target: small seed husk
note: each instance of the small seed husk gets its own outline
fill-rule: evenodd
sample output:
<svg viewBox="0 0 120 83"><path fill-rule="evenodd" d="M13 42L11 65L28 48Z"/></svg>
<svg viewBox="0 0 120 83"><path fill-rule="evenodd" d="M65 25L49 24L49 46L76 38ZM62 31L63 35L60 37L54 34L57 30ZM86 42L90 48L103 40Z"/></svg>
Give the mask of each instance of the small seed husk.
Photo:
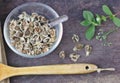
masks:
<svg viewBox="0 0 120 83"><path fill-rule="evenodd" d="M73 33L72 39L74 43L79 42L79 38L80 39L78 35L74 34Z"/></svg>
<svg viewBox="0 0 120 83"><path fill-rule="evenodd" d="M89 56L92 51L92 46L90 45L85 45L85 50L86 56Z"/></svg>
<svg viewBox="0 0 120 83"><path fill-rule="evenodd" d="M60 58L64 59L66 55L65 56L65 51L60 51L59 56Z"/></svg>
<svg viewBox="0 0 120 83"><path fill-rule="evenodd" d="M71 53L69 56L70 58L73 62L77 62L80 56L80 55L75 53Z"/></svg>
<svg viewBox="0 0 120 83"><path fill-rule="evenodd" d="M76 51L74 52L82 50L84 48L84 44L78 43L80 44L76 44L73 49L73 51Z"/></svg>

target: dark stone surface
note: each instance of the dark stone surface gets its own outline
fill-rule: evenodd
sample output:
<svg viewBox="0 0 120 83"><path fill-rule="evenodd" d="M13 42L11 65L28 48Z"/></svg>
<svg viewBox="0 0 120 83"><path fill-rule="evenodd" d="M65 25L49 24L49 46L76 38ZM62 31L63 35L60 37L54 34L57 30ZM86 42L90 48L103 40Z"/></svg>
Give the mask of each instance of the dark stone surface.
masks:
<svg viewBox="0 0 120 83"><path fill-rule="evenodd" d="M69 59L68 55L73 52L72 51L74 44L71 39L72 35L72 34L76 33L77 34L81 37L81 42L86 43L84 44L89 44L93 45L93 51L91 55L92 56L87 57L83 56L85 55L84 50L78 53L82 56L81 57L77 62L77 63L81 63L85 62L92 63L104 68L111 67L115 67L117 71L113 72L106 71L104 72L99 73L101 74L95 73L83 75L66 75L44 76L26 76L12 77L10 81L12 82L10 83L120 83L120 35L120 30L117 32L109 36L109 41L110 41L114 44L110 47L103 47L100 42L94 39L91 41L87 41L84 37L85 28L84 28L79 24L82 19L82 11L86 9L95 12L95 13L104 14L101 9L102 4L106 4L110 6L114 13L120 11L120 0L0 0L0 19L2 22L2 26L4 23L4 21L9 12L14 8L19 5L24 3L33 1L34 2L40 2L46 4L50 6L57 11L59 15L61 15L65 14L69 16L69 20L67 22L63 23L64 28L64 32L62 40L60 44L56 50L49 55L41 58L35 59L30 59L19 56L10 50L6 43L5 44L6 52L7 56L8 64L9 65L17 67L29 66L46 65L55 64L74 63ZM64 50L65 51L67 55L65 59L63 60L59 58L58 53L62 50ZM103 28L107 29L114 28L114 25L109 21L108 20L105 24L108 26L104 27Z"/></svg>

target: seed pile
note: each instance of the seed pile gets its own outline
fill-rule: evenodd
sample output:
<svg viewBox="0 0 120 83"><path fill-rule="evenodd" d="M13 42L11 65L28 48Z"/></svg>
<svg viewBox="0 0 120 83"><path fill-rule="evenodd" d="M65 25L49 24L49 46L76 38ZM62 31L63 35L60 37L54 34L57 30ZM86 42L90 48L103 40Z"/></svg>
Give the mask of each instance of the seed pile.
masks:
<svg viewBox="0 0 120 83"><path fill-rule="evenodd" d="M32 55L36 55L44 53L48 51L51 47L55 41L56 39L56 30L53 28L48 26L48 20L43 16L36 14L38 13L33 13L30 15L25 12L23 12L23 13L19 15L17 20L14 19L10 21L9 27L10 39L13 46L19 51L25 54Z"/></svg>

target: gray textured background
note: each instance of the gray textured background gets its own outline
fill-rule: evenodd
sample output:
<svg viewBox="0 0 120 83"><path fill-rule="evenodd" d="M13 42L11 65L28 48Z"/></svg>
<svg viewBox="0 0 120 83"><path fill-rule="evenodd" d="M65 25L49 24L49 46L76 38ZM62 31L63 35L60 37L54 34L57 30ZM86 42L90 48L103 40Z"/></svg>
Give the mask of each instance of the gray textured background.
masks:
<svg viewBox="0 0 120 83"><path fill-rule="evenodd" d="M62 40L60 44L56 50L49 55L45 57L36 59L30 59L19 56L11 51L5 42L5 45L8 63L8 65L15 66L15 67L32 66L44 65L53 64L72 63L74 63L69 59L68 55L73 52L72 51L74 44L71 39L72 35L72 34L76 33L77 34L81 37L81 42L86 44L90 44L93 45L93 51L91 55L92 56L86 57L84 55L84 50L78 53L82 56L81 57L77 62L78 63L86 62L95 64L99 66L100 67L105 67L103 68L110 67L115 67L117 71L113 72L108 72L108 71L100 73L101 74L95 73L84 75L67 75L43 76L26 76L12 77L11 79L11 83L120 83L120 30L117 32L109 36L109 41L110 41L114 44L110 47L103 47L100 42L94 39L91 41L87 41L84 36L85 28L84 28L79 24L82 19L83 21L82 12L82 11L86 9L94 12L100 14L104 14L101 9L101 7L103 4L107 4L113 11L115 13L120 11L120 0L0 0L0 18L2 21L2 26L4 23L4 21L9 12L14 8L19 5L24 3L33 1L38 2L44 3L50 6L57 11L59 15L61 15L65 14L69 16L69 20L67 22L63 23L64 28L64 32ZM63 60L59 58L58 53L62 50L64 50L65 51L67 55L65 59ZM108 25L105 27L101 27L106 29L114 28L114 23L113 25L111 21L107 21L107 22L103 24ZM118 16L119 18L120 16L120 15Z"/></svg>

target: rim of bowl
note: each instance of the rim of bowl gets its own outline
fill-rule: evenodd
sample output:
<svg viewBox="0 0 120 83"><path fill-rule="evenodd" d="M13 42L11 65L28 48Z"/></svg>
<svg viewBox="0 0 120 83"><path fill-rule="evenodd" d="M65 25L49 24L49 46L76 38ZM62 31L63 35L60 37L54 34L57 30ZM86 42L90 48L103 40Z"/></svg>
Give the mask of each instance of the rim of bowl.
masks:
<svg viewBox="0 0 120 83"><path fill-rule="evenodd" d="M57 25L59 28L59 34L55 43L54 44L50 49L50 50L44 53L36 55L31 56L33 55L30 55L24 54L20 52L15 48L11 45L10 40L8 34L10 33L6 33L8 27L7 26L8 20L6 19L10 19L11 15L12 17L12 13L13 13L18 9L22 8L23 6L27 6L28 4L31 5L38 4L36 5L41 5L53 12L53 13L56 18L59 17L58 13L51 7L45 4L38 2L39 3L35 2L27 2L29 3L25 3L21 5L20 5L15 8L10 12L5 20L3 32L5 40L8 46L12 51L21 56L28 58L37 58L41 57L46 56L51 53L56 49L60 42L62 38L63 32L63 27L62 23L61 23Z"/></svg>

